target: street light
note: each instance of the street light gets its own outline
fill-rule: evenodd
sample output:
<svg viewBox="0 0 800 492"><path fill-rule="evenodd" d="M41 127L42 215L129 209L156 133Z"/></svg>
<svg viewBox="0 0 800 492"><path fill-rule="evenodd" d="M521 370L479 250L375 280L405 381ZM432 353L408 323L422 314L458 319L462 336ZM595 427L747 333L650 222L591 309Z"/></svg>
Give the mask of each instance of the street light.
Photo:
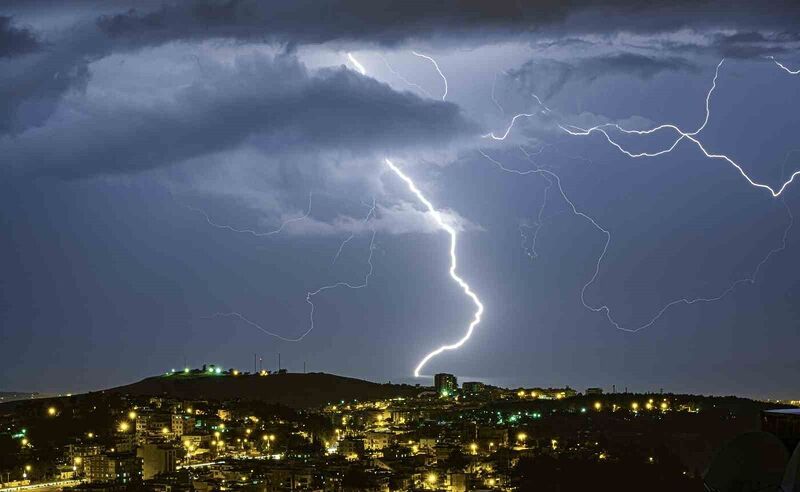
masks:
<svg viewBox="0 0 800 492"><path fill-rule="evenodd" d="M54 407L52 406L47 409L47 412L49 416L55 416L57 412L57 409Z"/></svg>

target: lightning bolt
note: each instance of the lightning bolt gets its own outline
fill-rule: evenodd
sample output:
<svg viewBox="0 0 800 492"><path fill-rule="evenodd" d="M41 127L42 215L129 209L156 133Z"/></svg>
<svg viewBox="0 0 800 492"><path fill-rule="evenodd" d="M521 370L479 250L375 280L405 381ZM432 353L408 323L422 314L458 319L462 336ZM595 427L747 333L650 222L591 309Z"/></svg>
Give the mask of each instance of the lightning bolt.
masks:
<svg viewBox="0 0 800 492"><path fill-rule="evenodd" d="M341 254L346 244L350 242L355 236L355 232L351 232L346 239L342 241L332 261L332 265L336 263L337 260ZM362 224L366 224L374 213L376 208L376 201L373 196L373 201L370 209L365 217L362 221Z"/></svg>
<svg viewBox="0 0 800 492"><path fill-rule="evenodd" d="M375 245L376 229L373 227L369 247L369 254L367 259L368 269L363 282L358 284L343 281L320 287L316 290L307 292L305 301L310 305L309 322L309 328L297 337L287 337L269 330L238 312L215 313L207 318L232 318L237 319L269 335L287 342L298 342L304 339L314 328L314 316L315 306L312 298L323 292L340 287L345 287L351 289L360 289L368 286L368 282L373 272L373 265L372 261ZM309 209L303 216L287 220L277 229L266 232L259 232L249 229L238 229L231 226L213 222L203 210L195 209L203 214L209 224L217 228L228 230L234 232L248 234L259 237L277 234L289 223L306 218L310 215L311 209L311 194L309 194ZM374 217L377 206L374 197L372 204L362 223L366 224ZM347 243L354 237L356 233L352 233L341 243L333 262L334 263Z"/></svg>
<svg viewBox="0 0 800 492"><path fill-rule="evenodd" d="M464 336L455 343L448 345L444 345L429 353L419 362L414 371L414 376L419 377L422 369L429 360L445 351L453 350L462 346L471 336L475 328L480 322L484 307L477 295L471 289L469 285L456 273L457 267L457 257L456 253L457 239L457 234L455 229L445 221L441 215L433 205L421 192L410 177L405 174L388 159L384 159L385 163L401 180L405 182L408 188L425 207L437 223L450 237L450 246L449 250L450 260L449 275L461 288L467 297L471 299L476 308L473 319L469 325Z"/></svg>
<svg viewBox="0 0 800 492"><path fill-rule="evenodd" d="M538 258L538 254L536 250L536 245L539 233L543 225L543 215L548 202L549 192L553 184L553 180L544 173L540 173L547 183L544 189L542 202L539 208L536 220L533 227L521 225L519 229L522 240L522 245L523 249L530 258L534 259ZM523 232L523 228L533 229L533 235L531 239L530 247L525 246L529 237ZM520 144L519 148L532 163L532 154L528 153ZM484 153L480 151L483 156L491 161L496 162ZM539 149L540 154L544 147Z"/></svg>
<svg viewBox="0 0 800 492"><path fill-rule="evenodd" d="M415 83L410 81L403 76L393 68L382 54L381 57L388 70L396 77L407 85L419 91L428 97L433 99L433 96L425 89L421 86Z"/></svg>
<svg viewBox="0 0 800 492"><path fill-rule="evenodd" d="M445 351L457 349L463 345L471 336L475 328L480 322L484 307L477 295L472 291L469 285L456 273L457 265L456 247L457 243L457 234L455 229L445 221L439 212L417 187L411 178L405 174L387 158L384 162L401 180L405 182L408 188L425 207L437 223L450 237L450 262L449 275L461 288L476 306L476 310L464 336L455 343L442 346L426 355L418 364L414 371L414 377L420 377L420 372L429 360ZM370 268L363 284L357 286L342 282L321 288L316 291L308 293L307 301L311 306L311 325L309 332L313 329L313 323L314 305L310 298L328 289L343 286L353 289L365 288L372 271L372 263L371 263L373 247L371 242L370 247L370 255L368 261ZM442 99L444 101L446 97L448 88L446 78L439 68L437 62L429 56L412 51L414 55L430 60L444 81L445 89ZM350 239L346 239L342 244L340 248ZM351 62L357 63L351 56ZM374 242L374 230L372 239Z"/></svg>
<svg viewBox="0 0 800 492"><path fill-rule="evenodd" d="M716 87L720 69L725 61L723 58L716 66L714 78L705 99L705 118L696 130L688 132L673 124L662 124L647 130L630 130L613 123L604 124L585 129L569 125L557 124L560 129L573 136L586 136L596 132L602 134L611 145L630 158L654 157L668 153L675 149L682 140L687 140L695 144L707 158L724 160L738 171L751 186L769 191L773 197L778 198L800 173L796 171L777 188L755 181L744 170L742 166L726 155L709 152L697 137L708 124L711 112L710 107L711 99ZM667 303L645 323L635 328L624 327L614 319L611 308L606 305L594 306L587 303L585 297L587 289L594 283L599 275L601 265L607 253L611 240L611 233L590 216L577 208L564 191L560 177L551 171L539 168L528 170L510 169L481 150L480 154L504 172L520 175L537 174L553 178L563 199L569 206L574 214L582 217L607 238L596 262L593 275L582 288L580 294L581 304L590 311L604 313L608 321L616 328L623 331L636 332L651 326L655 323L671 308L680 304L688 305L719 301L743 283L754 284L763 265L774 255L785 250L788 235L793 225L794 218L789 207L781 200L788 217L780 245L772 249L766 254L749 275L735 281L718 294L711 297L679 298ZM626 149L610 136L605 128L613 128L622 133L632 135L649 135L663 130L674 131L677 135L674 141L665 148L651 152L632 152ZM533 117L533 113L521 113L514 116L502 136L490 133L483 137L502 141L508 137L517 119ZM535 243L541 223L541 215L547 199L548 186L545 191L545 197L540 208L532 246L529 254L536 258ZM800 69L795 72L770 57L780 68L793 75L800 73ZM534 93L534 97L543 109L542 113L552 112ZM521 148L530 162L531 155Z"/></svg>
<svg viewBox="0 0 800 492"><path fill-rule="evenodd" d="M255 237L263 237L275 235L283 231L285 227L292 223L300 221L309 217L311 213L312 201L312 196L313 192L309 192L309 198L307 210L303 215L283 221L277 229L266 231L258 231L251 229L240 229L229 225L217 223L204 210L194 207L186 205L185 207L188 209L201 214L205 219L208 224L215 228L227 230L233 232L251 235Z"/></svg>
<svg viewBox="0 0 800 492"><path fill-rule="evenodd" d="M347 56L349 60L354 66L362 75L366 75L366 70L364 66L349 52L348 51Z"/></svg>
<svg viewBox="0 0 800 492"><path fill-rule="evenodd" d="M779 197L800 173L800 171L795 172L777 188L756 181L748 175L742 166L726 155L709 152L696 136L707 126L710 116L710 100L715 89L720 70L725 60L723 59L717 65L712 85L706 96L705 103L705 119L698 129L692 132L687 132L672 123L662 124L647 130L634 130L626 129L615 123L606 123L585 129L569 125L565 126L560 124L557 126L567 133L574 136L586 136L596 132L602 134L610 144L629 157L633 158L654 157L668 153L675 149L682 140L688 140L695 144L705 156L710 159L723 160L736 169L739 173L751 186L769 191L773 197ZM635 153L626 149L612 138L605 128L613 128L624 134L643 135L649 135L662 130L671 130L677 133L678 137L666 148L653 152L643 152Z"/></svg>
<svg viewBox="0 0 800 492"><path fill-rule="evenodd" d="M514 125L519 118L528 118L536 116L539 114L546 114L552 111L545 105L537 95L533 94L532 95L543 109L542 109L540 113L520 113L513 116L510 123L503 134L499 136L493 132L483 135L483 138L490 138L501 141L505 140L513 129Z"/></svg>
<svg viewBox="0 0 800 492"><path fill-rule="evenodd" d="M780 62L779 62L772 56L767 57L772 60L776 65L788 73L792 75L796 75L800 74L800 69L794 70L792 70L787 67Z"/></svg>
<svg viewBox="0 0 800 492"><path fill-rule="evenodd" d="M369 254L367 260L368 270L362 283L356 284L342 281L320 287L314 291L308 292L306 296L306 302L310 305L309 322L309 329L301 335L300 340L309 334L314 328L314 320L315 306L313 302L313 298L323 292L341 287L355 290L362 289L368 286L369 280L373 273L374 268L372 261L375 248L375 239L377 231L373 228L369 245ZM369 215L374 213L374 206Z"/></svg>
<svg viewBox="0 0 800 492"><path fill-rule="evenodd" d="M698 303L707 303L719 301L735 290L741 284L754 284L759 273L764 264L774 255L785 250L789 233L793 227L794 219L790 209L781 198L780 200L787 213L788 221L783 233L780 245L772 249L766 254L749 275L735 281L718 294L710 297L684 297L673 300L667 303L652 317L645 323L633 328L626 327L619 323L613 316L611 308L607 305L593 306L586 302L585 295L587 290L598 278L601 265L607 253L611 240L611 235L610 231L601 226L598 221L586 213L579 210L564 190L560 177L552 171L539 167L527 170L520 170L507 167L483 151L479 150L481 155L500 169L505 172L522 176L534 174L551 177L556 183L561 196L570 208L573 214L583 218L606 237L602 250L596 262L593 275L583 286L580 292L580 299L583 306L590 311L604 313L609 323L619 330L629 332L637 332L653 325L671 308L679 304L690 305ZM530 155L521 148L524 154Z"/></svg>
<svg viewBox="0 0 800 492"><path fill-rule="evenodd" d="M497 108L499 109L502 114L505 114L504 108L500 105L495 96L496 85L499 73L496 73L494 77L491 89L491 99Z"/></svg>
<svg viewBox="0 0 800 492"><path fill-rule="evenodd" d="M443 79L444 85L444 92L442 96L442 101L444 101L448 93L448 84L447 79L441 70L436 60L429 56L412 50L412 54L419 57L424 58L430 61L434 66L439 75Z"/></svg>

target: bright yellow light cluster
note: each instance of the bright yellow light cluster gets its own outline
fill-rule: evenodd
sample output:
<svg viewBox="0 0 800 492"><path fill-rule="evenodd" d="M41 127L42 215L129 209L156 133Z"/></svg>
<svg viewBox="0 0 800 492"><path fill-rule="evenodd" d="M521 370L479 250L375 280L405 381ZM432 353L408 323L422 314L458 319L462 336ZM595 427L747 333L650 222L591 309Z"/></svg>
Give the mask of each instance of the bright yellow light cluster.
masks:
<svg viewBox="0 0 800 492"><path fill-rule="evenodd" d="M48 415L51 416L55 416L57 412L57 410L56 408L51 406L47 410Z"/></svg>

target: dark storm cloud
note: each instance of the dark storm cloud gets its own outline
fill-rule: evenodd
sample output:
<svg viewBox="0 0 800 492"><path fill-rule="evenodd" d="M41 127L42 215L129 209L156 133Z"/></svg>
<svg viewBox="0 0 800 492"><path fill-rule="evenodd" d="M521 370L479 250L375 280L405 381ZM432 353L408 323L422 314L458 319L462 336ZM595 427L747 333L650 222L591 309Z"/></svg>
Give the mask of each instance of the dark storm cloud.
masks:
<svg viewBox="0 0 800 492"><path fill-rule="evenodd" d="M90 78L88 65L93 61L112 53L111 46L104 42L104 37L96 29L81 23L47 41L38 51L11 59L0 60L0 134L17 133L33 126L38 126L48 119L63 95L71 89L81 90Z"/></svg>
<svg viewBox="0 0 800 492"><path fill-rule="evenodd" d="M800 34L787 32L775 33L766 33L750 31L731 34L721 34L715 37L712 46L721 56L739 58L751 58L778 54L787 51L787 47L796 47L800 41Z"/></svg>
<svg viewBox="0 0 800 492"><path fill-rule="evenodd" d="M290 2L259 2L252 0L203 1L166 3L118 2L120 13L91 16L90 11L100 9L98 3L79 3L69 6L87 13L84 20L48 39L48 52L18 67L6 66L0 73L0 133L16 133L40 124L48 118L62 94L85 83L88 63L119 51L132 50L177 41L196 41L225 38L253 42L280 43L288 49L301 44L329 42L394 45L411 40L435 39L446 42L483 43L492 38L540 31L565 37L589 33L605 33L622 30L651 32L683 28L734 28L743 23L761 28L782 31L793 29L800 17L797 3L718 2L621 0L606 3L601 8L589 0L539 0L535 1L503 0L488 2L480 0L454 0L439 2L416 0L297 0ZM63 8L60 4L45 2L20 2L7 4L8 9L22 12ZM30 32L17 30L10 31L18 49L33 39ZM743 51L744 45L740 43L734 50ZM109 3L102 3L102 8L108 12Z"/></svg>
<svg viewBox="0 0 800 492"><path fill-rule="evenodd" d="M135 42L162 42L167 40L218 37L258 38L289 43L318 43L338 40L394 44L413 38L428 38L451 34L474 39L492 32L529 32L546 27L578 32L606 32L622 30L645 31L669 30L687 27L734 27L740 24L791 27L800 10L794 2L773 2L766 6L756 2L672 1L620 0L603 2L603 6L589 0L498 0L490 2L479 0L454 0L435 2L424 0L298 0L291 2L259 2L252 0L222 0L168 4L148 12L134 10L100 18L97 25L108 34ZM587 14L573 24L565 22L577 14Z"/></svg>
<svg viewBox="0 0 800 492"><path fill-rule="evenodd" d="M257 143L267 140L270 154L326 150L368 151L373 148L391 149L430 144L440 145L461 136L478 134L477 127L465 119L454 104L422 99L410 93L398 93L386 85L344 69L310 72L291 55L277 57L252 56L239 59L234 67L207 67L204 79L181 90L169 100L142 106L121 103L112 107L94 107L91 100L80 99L79 106L44 127L0 140L0 151L14 174L77 177L96 174L128 173L167 165L233 148L253 136Z"/></svg>
<svg viewBox="0 0 800 492"><path fill-rule="evenodd" d="M642 79L649 79L662 72L673 71L696 71L696 67L686 59L672 56L656 57L633 53L621 53L588 58L570 63L552 60L531 60L517 69L508 72L508 79L546 99L550 98L560 91L566 83L573 81L588 83L601 77L617 75L638 77Z"/></svg>
<svg viewBox="0 0 800 492"><path fill-rule="evenodd" d="M12 18L7 16L0 15L0 58L5 57L9 57L29 53L36 50L40 47L39 43L34 34L27 29L12 26Z"/></svg>

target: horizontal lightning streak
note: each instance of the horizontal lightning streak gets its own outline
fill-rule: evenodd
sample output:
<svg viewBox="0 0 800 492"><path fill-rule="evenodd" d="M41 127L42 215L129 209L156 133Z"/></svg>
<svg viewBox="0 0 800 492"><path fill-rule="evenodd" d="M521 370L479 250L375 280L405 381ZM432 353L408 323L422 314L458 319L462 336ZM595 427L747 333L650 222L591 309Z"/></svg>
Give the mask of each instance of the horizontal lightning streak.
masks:
<svg viewBox="0 0 800 492"><path fill-rule="evenodd" d="M477 295L473 292L468 284L456 273L457 265L456 247L457 243L457 234L455 229L445 221L441 215L429 200L425 197L412 180L388 159L384 159L386 164L399 178L405 182L408 188L432 215L437 223L450 237L450 261L449 276L457 283L476 306L474 316L464 336L455 343L442 346L426 355L418 364L414 371L414 377L420 377L420 371L430 359L446 351L457 349L463 345L471 336L475 328L480 322L484 307Z"/></svg>
<svg viewBox="0 0 800 492"><path fill-rule="evenodd" d="M216 223L206 212L201 209L193 207L187 205L186 208L203 215L207 223L215 228L227 230L238 233L247 234L257 237L264 237L274 235L282 232L285 227L294 222L303 220L309 217L311 213L312 199L312 192L309 192L309 198L307 210L303 215L286 220L280 224L278 228L268 231L258 231L251 229L241 229L228 225Z"/></svg>
<svg viewBox="0 0 800 492"><path fill-rule="evenodd" d="M683 139L693 142L707 158L725 161L736 169L739 173L751 186L769 191L773 197L779 197L800 173L800 171L795 172L777 188L756 181L749 176L742 166L726 155L709 152L696 136L707 126L710 116L710 100L716 86L720 68L724 62L724 58L717 65L712 85L706 96L705 105L706 112L704 120L698 129L692 132L686 132L674 124L663 124L647 130L631 130L623 128L619 124L609 123L599 125L586 129L568 125L557 125L565 132L574 136L586 136L596 132L601 133L610 144L629 157L634 158L653 157L672 152ZM605 129L611 127L625 134L648 135L661 130L674 130L679 136L667 148L654 152L645 152L635 153L626 149L612 138Z"/></svg>

